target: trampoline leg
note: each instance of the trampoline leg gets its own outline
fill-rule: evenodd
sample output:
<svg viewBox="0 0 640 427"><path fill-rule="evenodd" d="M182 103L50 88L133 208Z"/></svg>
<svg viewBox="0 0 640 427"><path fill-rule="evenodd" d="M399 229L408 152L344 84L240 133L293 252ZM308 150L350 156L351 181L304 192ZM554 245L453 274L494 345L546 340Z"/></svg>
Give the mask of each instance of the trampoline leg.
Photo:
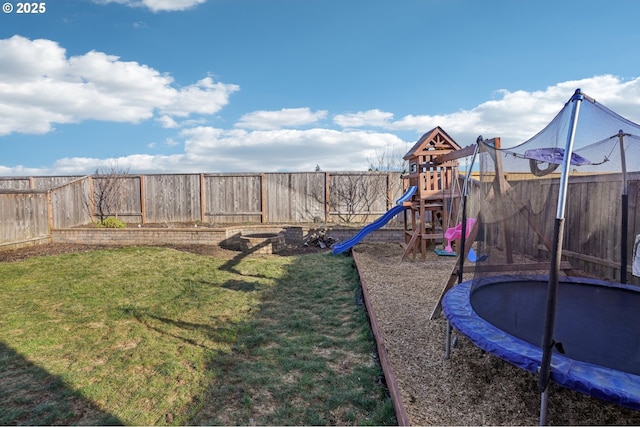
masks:
<svg viewBox="0 0 640 427"><path fill-rule="evenodd" d="M544 427L547 423L547 413L548 391L548 386L541 394L541 403L540 408L539 425Z"/></svg>
<svg viewBox="0 0 640 427"><path fill-rule="evenodd" d="M445 359L449 360L451 348L451 337L452 329L451 325L449 321L447 321L446 332L445 354Z"/></svg>

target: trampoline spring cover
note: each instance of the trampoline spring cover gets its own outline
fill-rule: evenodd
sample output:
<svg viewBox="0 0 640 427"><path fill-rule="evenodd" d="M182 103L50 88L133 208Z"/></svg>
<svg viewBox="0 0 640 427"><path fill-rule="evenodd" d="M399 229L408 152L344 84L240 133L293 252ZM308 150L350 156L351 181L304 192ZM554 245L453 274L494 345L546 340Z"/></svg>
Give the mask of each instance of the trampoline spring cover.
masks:
<svg viewBox="0 0 640 427"><path fill-rule="evenodd" d="M570 277L560 277L555 341L560 343L553 356L551 378L556 383L579 392L640 411L640 323L635 319L640 305L640 288L591 279ZM443 313L453 327L466 336L477 346L527 371L537 373L542 355L541 344L547 276L498 276L481 279L472 286L472 281L465 282L449 290L443 300Z"/></svg>

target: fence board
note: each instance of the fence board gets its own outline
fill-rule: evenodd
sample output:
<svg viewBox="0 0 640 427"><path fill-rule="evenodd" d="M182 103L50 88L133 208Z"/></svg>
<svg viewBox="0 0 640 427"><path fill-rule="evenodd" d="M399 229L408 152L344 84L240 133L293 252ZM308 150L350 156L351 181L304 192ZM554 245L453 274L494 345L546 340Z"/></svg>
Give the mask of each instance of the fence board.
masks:
<svg viewBox="0 0 640 427"><path fill-rule="evenodd" d="M261 205L261 174L228 175L213 174L204 176L205 190L205 221L213 223L232 223L261 222L262 218Z"/></svg>
<svg viewBox="0 0 640 427"><path fill-rule="evenodd" d="M0 177L0 190L48 190L63 185L82 177L80 176L38 176L36 177Z"/></svg>
<svg viewBox="0 0 640 427"><path fill-rule="evenodd" d="M389 186L394 179L393 174L376 172L362 173L355 173L332 173L330 178L329 201L331 214L337 222L368 222L387 211L390 205L400 194L393 195L393 187L390 192Z"/></svg>
<svg viewBox="0 0 640 427"><path fill-rule="evenodd" d="M72 227L91 222L89 203L89 177L76 180L50 191L53 222L53 227L60 228Z"/></svg>
<svg viewBox="0 0 640 427"><path fill-rule="evenodd" d="M325 190L324 186L325 174L321 172L311 172L307 173L273 173L265 174L266 222L318 222L324 220L325 204Z"/></svg>
<svg viewBox="0 0 640 427"><path fill-rule="evenodd" d="M200 193L199 189L200 181L198 174L173 174L171 175L144 175L146 219L150 223L157 223L192 222L200 220Z"/></svg>
<svg viewBox="0 0 640 427"><path fill-rule="evenodd" d="M17 178L9 177L4 178L0 179L0 190L30 190L30 178L16 177Z"/></svg>
<svg viewBox="0 0 640 427"><path fill-rule="evenodd" d="M31 178L32 180L33 189L38 190L48 190L56 188L62 186L78 179L82 178L82 176L40 176Z"/></svg>
<svg viewBox="0 0 640 427"><path fill-rule="evenodd" d="M0 194L0 244L16 242L39 237L44 237L49 236L47 206L47 193L30 193L28 194L20 193L18 194Z"/></svg>

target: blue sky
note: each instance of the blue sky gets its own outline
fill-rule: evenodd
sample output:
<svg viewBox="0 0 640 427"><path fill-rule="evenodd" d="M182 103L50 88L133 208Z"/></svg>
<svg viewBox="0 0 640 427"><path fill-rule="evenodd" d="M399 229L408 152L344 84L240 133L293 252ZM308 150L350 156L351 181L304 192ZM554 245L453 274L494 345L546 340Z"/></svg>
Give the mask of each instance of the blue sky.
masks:
<svg viewBox="0 0 640 427"><path fill-rule="evenodd" d="M364 170L380 158L400 158L422 134L439 124L463 147L474 142L477 136L500 137L506 145L514 145L534 135L550 121L577 88L634 122L640 122L640 2L627 0L568 0L564 1L484 0L54 0L44 2L44 14L17 14L18 3L12 0L13 12L0 14L0 175L80 175L115 166L131 173L284 171L339 170Z"/></svg>

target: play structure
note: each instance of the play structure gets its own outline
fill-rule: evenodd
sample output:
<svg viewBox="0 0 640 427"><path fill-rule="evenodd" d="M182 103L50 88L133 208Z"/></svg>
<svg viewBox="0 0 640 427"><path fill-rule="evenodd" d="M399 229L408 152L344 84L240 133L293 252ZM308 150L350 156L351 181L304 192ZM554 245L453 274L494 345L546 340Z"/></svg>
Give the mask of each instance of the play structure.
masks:
<svg viewBox="0 0 640 427"><path fill-rule="evenodd" d="M444 233L444 237L447 242L447 244L444 251L448 253L454 253L452 246L452 243L455 241L461 240L463 231L463 223L461 222L456 225L456 226L448 228ZM465 234L467 239L475 223L475 218L467 218L465 225Z"/></svg>
<svg viewBox="0 0 640 427"><path fill-rule="evenodd" d="M404 249L403 260L411 256L413 260L419 253L424 261L430 243L444 241L446 230L455 226L452 214L457 211L460 192L457 185L458 177L458 159L469 155L469 150L461 150L460 146L440 127L435 127L420 138L403 158L408 162L408 173L403 178L405 187L414 186L418 189L408 204L409 209L404 212L404 239L401 243Z"/></svg>
<svg viewBox="0 0 640 427"><path fill-rule="evenodd" d="M473 155L479 169L477 179L471 180L468 197L462 196L463 216L457 262L439 305L433 309L432 318L438 317L441 309L451 326L481 348L521 368L537 374L540 396L540 424L546 424L548 386L551 381L589 395L640 410L640 326L636 318L640 305L640 288L628 284L628 251L635 246L627 237L639 233L640 222L634 212L639 198L637 184L629 191L628 178L632 173L636 184L640 171L640 126L620 116L577 90L564 107L544 129L522 144L508 148L501 147L499 138L477 140ZM607 281L587 278L579 267L584 260L600 263L613 276ZM447 328L446 357L451 349L451 328ZM473 250L481 256L471 262L467 255ZM471 280L463 280L463 273L474 274ZM566 212L573 212L566 227ZM629 209L629 193L634 197ZM476 219L471 223L466 223L466 217ZM603 260L615 258L618 263ZM598 224L593 218L603 218Z"/></svg>
<svg viewBox="0 0 640 427"><path fill-rule="evenodd" d="M335 255L346 251L361 241L368 234L380 228L386 224L394 217L408 208L407 202L412 198L418 188L411 185L405 192L396 202L396 205L393 207L382 216L372 223L364 227L351 238L343 242L338 243L333 246L332 253Z"/></svg>
<svg viewBox="0 0 640 427"><path fill-rule="evenodd" d="M334 254L345 252L359 242L368 234L382 227L397 215L403 213L403 240L400 244L404 247L403 260L411 256L414 261L419 253L424 261L430 242L442 243L445 238L445 232L450 228L455 227L453 213L457 212L460 193L457 183L458 179L458 159L469 155L473 151L473 146L462 149L441 127L435 127L420 138L404 157L409 166L409 171L403 178L403 187L405 191L402 197L396 201L396 205L374 222L366 226L350 239L335 245L332 250ZM460 237L454 237L455 242ZM448 254L453 254L452 248Z"/></svg>

